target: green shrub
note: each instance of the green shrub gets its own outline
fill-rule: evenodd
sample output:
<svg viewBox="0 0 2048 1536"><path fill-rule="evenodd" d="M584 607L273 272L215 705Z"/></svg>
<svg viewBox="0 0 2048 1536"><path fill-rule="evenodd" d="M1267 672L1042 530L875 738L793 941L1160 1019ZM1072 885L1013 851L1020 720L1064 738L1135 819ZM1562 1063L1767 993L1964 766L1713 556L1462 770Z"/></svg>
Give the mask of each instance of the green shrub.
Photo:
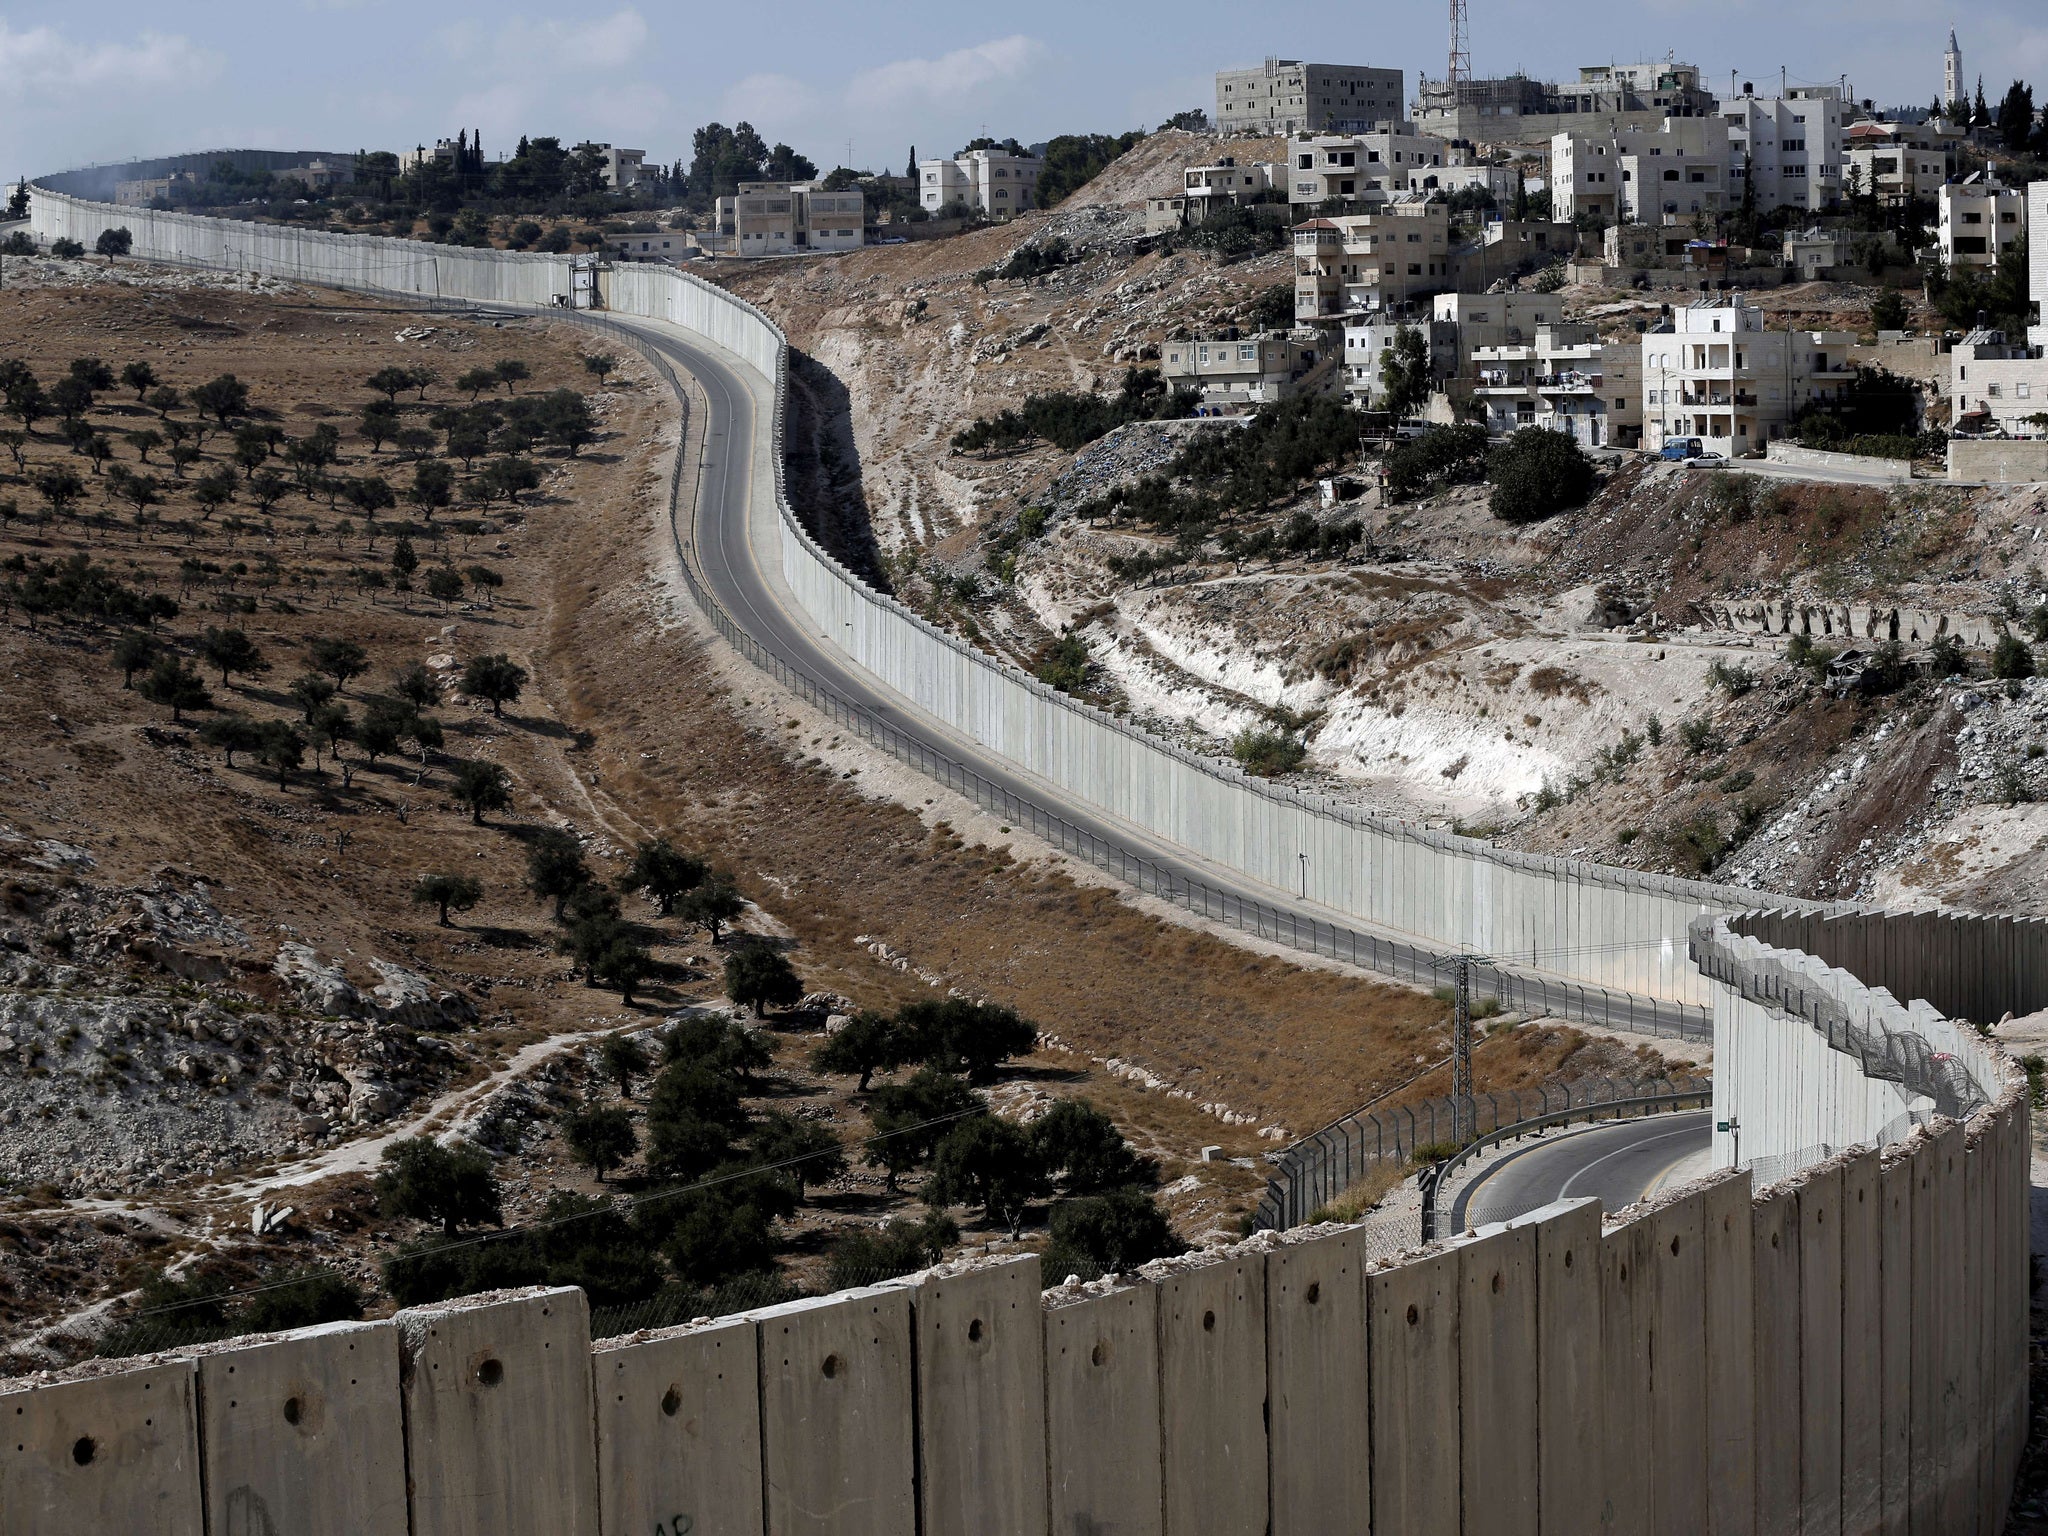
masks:
<svg viewBox="0 0 2048 1536"><path fill-rule="evenodd" d="M1994 650L1991 663L1992 676L2001 679L2024 679L2035 675L2036 665L2032 650L2025 641L2012 634L2006 634L2000 638Z"/></svg>
<svg viewBox="0 0 2048 1536"><path fill-rule="evenodd" d="M1247 727L1234 738L1231 747L1232 756L1248 774L1269 778L1281 776L1299 767L1306 757L1306 748L1299 738L1289 734L1263 728Z"/></svg>
<svg viewBox="0 0 2048 1536"><path fill-rule="evenodd" d="M1478 479L1487 463L1489 438L1484 427L1471 425L1433 426L1418 437L1397 444L1383 460L1389 497L1396 501L1407 500L1446 484Z"/></svg>
<svg viewBox="0 0 2048 1536"><path fill-rule="evenodd" d="M1529 522L1543 519L1586 503L1598 480L1593 462L1576 440L1566 433L1539 428L1520 429L1488 454L1486 474L1493 487L1489 504L1492 515L1506 522Z"/></svg>

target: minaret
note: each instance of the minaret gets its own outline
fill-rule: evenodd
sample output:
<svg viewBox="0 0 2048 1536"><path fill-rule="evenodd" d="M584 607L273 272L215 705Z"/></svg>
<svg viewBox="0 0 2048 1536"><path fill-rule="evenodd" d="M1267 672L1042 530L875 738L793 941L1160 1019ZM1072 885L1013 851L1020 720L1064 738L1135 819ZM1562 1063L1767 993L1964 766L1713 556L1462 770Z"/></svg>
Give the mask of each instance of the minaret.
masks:
<svg viewBox="0 0 2048 1536"><path fill-rule="evenodd" d="M1962 56L1955 34L1952 28L1944 60L1945 83L1943 99L1944 107L1949 103L1965 99L1965 91Z"/></svg>

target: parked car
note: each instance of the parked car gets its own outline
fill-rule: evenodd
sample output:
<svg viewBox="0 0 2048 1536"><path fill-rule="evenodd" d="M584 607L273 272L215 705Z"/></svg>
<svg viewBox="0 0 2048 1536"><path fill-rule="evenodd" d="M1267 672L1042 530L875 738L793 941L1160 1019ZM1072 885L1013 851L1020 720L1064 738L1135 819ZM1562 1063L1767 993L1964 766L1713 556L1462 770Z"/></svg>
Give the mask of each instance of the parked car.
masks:
<svg viewBox="0 0 2048 1536"><path fill-rule="evenodd" d="M1693 455L1686 461L1692 466L1718 467L1729 463L1727 456L1714 452L1700 452Z"/></svg>
<svg viewBox="0 0 2048 1536"><path fill-rule="evenodd" d="M1694 459L1700 457L1702 452L1701 440L1696 437L1666 438L1661 449L1661 457L1666 460L1677 461Z"/></svg>

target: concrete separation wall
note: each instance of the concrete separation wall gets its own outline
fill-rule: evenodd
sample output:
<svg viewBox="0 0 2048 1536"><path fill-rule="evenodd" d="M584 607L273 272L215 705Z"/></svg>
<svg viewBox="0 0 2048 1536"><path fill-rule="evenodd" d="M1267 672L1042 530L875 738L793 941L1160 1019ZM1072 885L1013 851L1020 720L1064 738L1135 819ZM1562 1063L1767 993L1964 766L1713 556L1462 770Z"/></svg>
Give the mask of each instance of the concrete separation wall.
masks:
<svg viewBox="0 0 2048 1536"><path fill-rule="evenodd" d="M2027 1109L2017 1080L1964 1125L1940 1119L1889 1149L1847 1152L1754 1199L1747 1174L1725 1175L1601 1222L1596 1204L1574 1200L1377 1265L1364 1259L1353 1227L1302 1229L1041 1294L1035 1258L966 1267L591 1348L576 1292L506 1292L401 1315L405 1379L354 1376L336 1341L388 1347L390 1324L217 1346L203 1360L142 1360L0 1387L0 1499L10 1536L116 1530L354 1536L367 1530L688 1533L1124 1532L1187 1536L1352 1530L1395 1536L1614 1531L1879 1530L1995 1531L2025 1438ZM353 1441L308 1423L316 1401L377 1432ZM302 1468L339 1499L297 1497L282 1487ZM249 1523L255 1486L290 1523ZM219 1482L198 1469L232 1464L249 1470Z"/></svg>
<svg viewBox="0 0 2048 1536"><path fill-rule="evenodd" d="M1753 909L1750 892L1514 853L1349 812L1151 741L940 634L830 563L803 531L779 487L784 340L764 315L685 273L640 266L609 273L610 304L709 336L776 381L777 505L786 578L813 619L862 665L929 713L1106 813L1281 891L1309 857L1310 900L1394 932L1642 996L1714 1004L1717 1105L1794 1177L1753 1196L1744 1170L1602 1220L1575 1201L1375 1265L1364 1262L1350 1228L1301 1229L1041 1294L1034 1259L928 1275L592 1348L580 1292L523 1290L408 1310L389 1325L230 1343L193 1358L111 1363L0 1386L0 1517L9 1536L94 1530L359 1532L394 1508L392 1427L403 1433L405 1526L415 1536L594 1536L601 1531L796 1533L1352 1531L1414 1533L1873 1529L1990 1533L2010 1494L2026 1429L2028 1112L2023 1075L1957 1019L2033 995L2039 931L1989 920ZM34 227L85 241L126 224L139 255L343 286L490 303L544 305L567 288L565 262L107 208L38 188Z"/></svg>
<svg viewBox="0 0 2048 1536"><path fill-rule="evenodd" d="M1242 775L1234 765L1180 750L1057 692L932 626L839 567L808 536L783 493L781 441L788 347L777 326L752 306L684 271L637 264L605 273L606 302L614 312L672 323L719 343L774 382L775 493L785 579L817 628L861 666L927 714L1109 817L1256 882L1284 900L1292 894L1388 935L1601 989L1699 1006L1710 994L1684 954L1685 926L1701 912L1733 912L1754 904L1747 891L1523 853L1374 816ZM127 227L136 258L255 271L281 278L444 300L544 307L570 290L568 258L465 249L121 208L81 200L42 184L34 192L30 216L39 238L69 235L90 247L105 228Z"/></svg>

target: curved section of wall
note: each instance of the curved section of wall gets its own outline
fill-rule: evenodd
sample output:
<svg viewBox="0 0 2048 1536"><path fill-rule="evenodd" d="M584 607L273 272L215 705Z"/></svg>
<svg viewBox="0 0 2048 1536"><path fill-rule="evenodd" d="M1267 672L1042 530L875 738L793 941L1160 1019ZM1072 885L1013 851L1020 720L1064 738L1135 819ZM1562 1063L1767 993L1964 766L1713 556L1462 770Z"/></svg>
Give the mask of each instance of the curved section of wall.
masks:
<svg viewBox="0 0 2048 1536"><path fill-rule="evenodd" d="M1431 1533L1841 1529L1997 1530L2026 1433L2028 1108L2021 1074L1948 1016L2038 1007L2037 930L1992 919L1752 910L1749 892L1521 855L1346 812L1153 742L970 651L841 572L805 535L776 485L786 574L803 605L867 668L941 719L1111 814L1284 890L1309 852L1311 895L1377 925L1632 992L1713 1001L1726 1114L1787 1158L1858 1143L1754 1194L1747 1174L1723 1174L1603 1221L1590 1202L1569 1202L1378 1265L1351 1228L1275 1234L1094 1286L1040 1292L1036 1259L957 1269L591 1349L580 1292L482 1296L398 1316L0 1388L18 1450L0 1469L9 1532L236 1530L261 1514L312 1536L406 1523L414 1535L593 1536L600 1530L1000 1534L1071 1530ZM542 305L567 289L567 263L108 208L38 188L35 229L87 241L124 224L138 255L430 297ZM771 321L723 292L673 270L610 273L612 307L690 327L782 382L787 348Z"/></svg>
<svg viewBox="0 0 2048 1536"><path fill-rule="evenodd" d="M1279 892L1306 889L1307 898L1392 935L1613 991L1696 1004L1709 996L1684 952L1687 924L1702 912L1736 912L1755 900L1740 889L1516 852L1358 812L1242 776L1234 766L1174 748L1041 684L926 623L839 566L810 538L783 494L781 441L787 346L779 327L752 306L686 272L628 265L607 273L607 300L613 310L682 325L737 354L775 381L775 495L787 582L810 616L854 661L943 723L1109 816ZM320 284L470 301L546 305L569 290L567 258L470 250L111 207L43 186L37 187L30 217L39 236L69 235L90 247L104 229L127 227L136 257L248 270Z"/></svg>

